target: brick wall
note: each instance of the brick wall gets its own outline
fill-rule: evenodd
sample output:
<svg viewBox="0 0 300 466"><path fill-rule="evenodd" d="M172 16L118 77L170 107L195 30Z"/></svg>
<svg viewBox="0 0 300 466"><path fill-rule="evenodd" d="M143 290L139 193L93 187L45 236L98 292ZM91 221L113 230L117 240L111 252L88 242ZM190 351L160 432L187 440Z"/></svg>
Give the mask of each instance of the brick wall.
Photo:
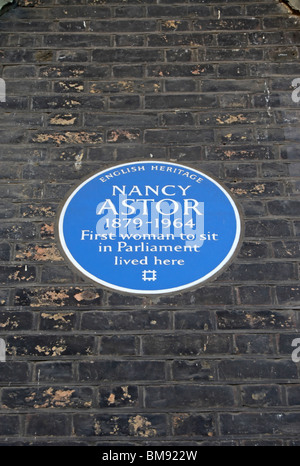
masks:
<svg viewBox="0 0 300 466"><path fill-rule="evenodd" d="M299 267L299 102L292 98L293 80L300 77L299 50L299 17L279 1L229 0L100 0L22 0L17 7L5 13L0 20L0 75L6 82L6 102L0 103L0 197L0 335L6 344L6 362L0 362L0 445L298 445L300 423L300 364L292 359L293 341L299 335ZM189 164L214 176L229 189L242 209L245 226L242 248L232 264L216 279L192 291L153 298L118 294L83 280L60 254L55 231L58 209L65 194L84 177L111 164L134 160L148 160L152 158Z"/></svg>

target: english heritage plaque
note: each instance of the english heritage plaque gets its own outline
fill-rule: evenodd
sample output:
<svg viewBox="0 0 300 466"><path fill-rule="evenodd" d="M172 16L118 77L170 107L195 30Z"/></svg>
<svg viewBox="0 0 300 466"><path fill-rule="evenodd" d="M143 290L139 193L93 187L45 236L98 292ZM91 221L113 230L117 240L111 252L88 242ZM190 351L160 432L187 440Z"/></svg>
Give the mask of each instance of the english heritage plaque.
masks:
<svg viewBox="0 0 300 466"><path fill-rule="evenodd" d="M58 228L59 239L63 250L70 262L86 277L107 288L126 293L152 295L177 292L194 287L210 279L220 272L233 257L240 241L241 231L241 221L238 209L229 192L214 179L201 171L175 163L156 161L140 161L117 165L94 174L80 184L69 196L63 206L60 214Z"/></svg>

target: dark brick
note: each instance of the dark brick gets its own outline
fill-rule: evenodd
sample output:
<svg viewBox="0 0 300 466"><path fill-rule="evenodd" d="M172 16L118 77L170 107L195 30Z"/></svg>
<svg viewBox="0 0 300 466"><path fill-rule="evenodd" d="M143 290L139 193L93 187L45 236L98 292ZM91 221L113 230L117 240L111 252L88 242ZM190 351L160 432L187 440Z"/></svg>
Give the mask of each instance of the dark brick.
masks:
<svg viewBox="0 0 300 466"><path fill-rule="evenodd" d="M119 62L126 63L156 62L163 61L163 55L161 51L152 49L147 50L135 49L129 49L131 50L126 49L103 49L95 50L92 54L92 58L94 62L107 63Z"/></svg>
<svg viewBox="0 0 300 466"><path fill-rule="evenodd" d="M59 95L56 96L37 96L32 98L33 104L33 109L44 109L46 110L51 109L55 110L59 109L60 110L73 109L77 110L83 106L87 105L92 108L103 109L105 105L103 97L95 95L82 97L77 95L72 98Z"/></svg>
<svg viewBox="0 0 300 466"><path fill-rule="evenodd" d="M26 283L30 282L35 281L36 277L36 271L35 267L29 266L0 266L0 284L14 283L26 282Z"/></svg>
<svg viewBox="0 0 300 466"><path fill-rule="evenodd" d="M40 329L46 331L51 331L62 330L66 331L75 330L77 317L76 313L72 312L51 312L47 311L41 313L40 318Z"/></svg>
<svg viewBox="0 0 300 466"><path fill-rule="evenodd" d="M143 336L143 351L145 355L166 355L191 356L198 356L201 354L206 354L231 353L231 337L226 335L209 334L199 335L185 335L175 336L166 334L162 336Z"/></svg>
<svg viewBox="0 0 300 466"><path fill-rule="evenodd" d="M65 414L47 413L42 414L27 414L26 419L26 434L30 436L71 436L71 419L70 415Z"/></svg>
<svg viewBox="0 0 300 466"><path fill-rule="evenodd" d="M269 262L262 264L234 264L221 275L221 280L234 280L235 282L242 281L247 281L258 280L262 281L266 278L271 281L275 280L279 281L294 280L298 278L298 272L295 268L293 264L289 263L279 262Z"/></svg>
<svg viewBox="0 0 300 466"><path fill-rule="evenodd" d="M255 18L247 18L235 19L229 18L231 19L223 19L221 22L215 19L203 20L198 20L194 22L194 25L196 30L200 29L201 30L205 28L205 30L230 30L228 31L237 30L235 31L242 30L246 30L259 29L259 20Z"/></svg>
<svg viewBox="0 0 300 466"><path fill-rule="evenodd" d="M80 93L84 91L84 81L79 80L73 81L64 81L54 82L53 85L53 89L55 93Z"/></svg>
<svg viewBox="0 0 300 466"><path fill-rule="evenodd" d="M216 380L216 365L215 361L211 359L207 360L200 359L192 360L182 359L184 360L174 360L171 366L173 380L182 380L199 382L200 381L209 381Z"/></svg>
<svg viewBox="0 0 300 466"><path fill-rule="evenodd" d="M54 284L52 283L60 284L69 283L73 281L73 273L70 269L70 267L61 265L46 265L46 263L43 267L41 278L42 282L46 284Z"/></svg>
<svg viewBox="0 0 300 466"><path fill-rule="evenodd" d="M138 354L138 345L139 341L136 337L129 335L117 335L115 336L105 336L101 337L100 354L105 355L133 355Z"/></svg>
<svg viewBox="0 0 300 466"><path fill-rule="evenodd" d="M147 7L148 16L160 17L167 16L165 17L187 16L195 16L195 17L199 16L201 17L206 16L210 16L210 8L206 6L200 5L185 6L179 5L173 5L169 6L163 5L156 5Z"/></svg>
<svg viewBox="0 0 300 466"><path fill-rule="evenodd" d="M50 357L77 355L90 355L95 353L95 340L93 336L78 335L72 337L68 336L46 335L31 335L29 336L9 336L7 339L7 353L22 356Z"/></svg>
<svg viewBox="0 0 300 466"><path fill-rule="evenodd" d="M7 243L1 243L0 246L0 260L3 261L9 261L10 257L10 245Z"/></svg>
<svg viewBox="0 0 300 466"><path fill-rule="evenodd" d="M213 140L213 132L210 130L187 130L166 130L168 131L160 130L145 130L145 143L159 144L163 143L168 144L176 144L180 143L183 144L192 143L190 144L196 143L200 140L208 142Z"/></svg>
<svg viewBox="0 0 300 466"><path fill-rule="evenodd" d="M291 236L291 227L289 223L285 220L252 220L247 222L245 228L245 232L246 236L251 237L262 237L266 238L267 237L271 238L282 237L287 237Z"/></svg>
<svg viewBox="0 0 300 466"><path fill-rule="evenodd" d="M145 390L146 394L145 399L145 404L147 408L172 408L181 409L184 407L190 409L199 409L207 407L234 406L234 396L232 387L226 386L205 386L193 385L187 389L186 385L169 386L153 387L147 387Z"/></svg>
<svg viewBox="0 0 300 466"><path fill-rule="evenodd" d="M101 292L93 290L76 288L64 289L66 288L52 288L40 289L32 288L30 289L22 289L16 290L15 303L17 305L29 305L33 308L37 308L41 306L59 306L63 305L66 306L93 305L92 304L96 305L101 303Z"/></svg>
<svg viewBox="0 0 300 466"><path fill-rule="evenodd" d="M66 78L91 78L96 77L101 78L105 78L109 76L109 66L99 66L87 64L88 65L76 64L75 65L71 64L62 65L58 65L48 66L41 66L39 69L39 77L46 78L60 78L60 80Z"/></svg>
<svg viewBox="0 0 300 466"><path fill-rule="evenodd" d="M193 77L193 78L201 76L215 76L215 66L210 64L202 64L196 65L188 64L174 65L170 64L166 65L163 64L159 65L147 65L147 76L164 77L170 78L181 77Z"/></svg>
<svg viewBox="0 0 300 466"><path fill-rule="evenodd" d="M139 407L138 387L129 385L130 386L117 386L112 388L106 387L99 387L99 406L102 408L110 408L112 409L116 407L120 408L125 407Z"/></svg>
<svg viewBox="0 0 300 466"><path fill-rule="evenodd" d="M287 333L283 333L279 335L278 340L278 351L281 356L291 355L294 348L293 341L293 340L297 338L299 336L295 333L293 334Z"/></svg>
<svg viewBox="0 0 300 466"><path fill-rule="evenodd" d="M30 368L27 362L21 362L11 361L8 355L6 362L1 362L0 381L1 384L5 384L6 386L9 384L26 384L30 382L30 378L31 372Z"/></svg>
<svg viewBox="0 0 300 466"><path fill-rule="evenodd" d="M239 252L239 257L243 259L249 258L248 259L254 258L259 259L270 257L269 256L269 248L267 243L263 243L258 241L257 242L245 241L241 246L241 248Z"/></svg>
<svg viewBox="0 0 300 466"><path fill-rule="evenodd" d="M157 31L157 21L149 19L150 20L135 20L131 18L130 21L126 20L121 20L115 19L112 21L91 21L90 25L90 29L92 32L111 33L122 33L153 32Z"/></svg>
<svg viewBox="0 0 300 466"><path fill-rule="evenodd" d="M144 69L142 65L113 65L112 68L113 76L117 78L140 78L144 76Z"/></svg>
<svg viewBox="0 0 300 466"><path fill-rule="evenodd" d="M78 414L74 415L74 429L76 435L88 437L92 436L109 436L107 437L115 436L117 431L118 436L125 437L123 436L149 438L166 435L166 419L164 415L148 414L123 414L116 416L101 414L88 415L82 414L83 415Z"/></svg>
<svg viewBox="0 0 300 466"><path fill-rule="evenodd" d="M79 381L86 381L95 382L100 381L119 381L158 380L165 380L165 363L160 361L138 360L123 360L125 361L117 360L112 361L106 360L108 361L101 361L85 362L79 363Z"/></svg>
<svg viewBox="0 0 300 466"><path fill-rule="evenodd" d="M300 394L299 385L292 385L292 386L286 388L287 391L288 405L293 406L298 406L300 403Z"/></svg>
<svg viewBox="0 0 300 466"><path fill-rule="evenodd" d="M73 377L72 362L64 362L60 361L58 362L38 362L36 365L36 381L38 382L47 383L45 382L52 383L54 382L59 383L68 383L72 381Z"/></svg>
<svg viewBox="0 0 300 466"><path fill-rule="evenodd" d="M224 360L219 363L219 376L221 381L233 380L237 381L248 380L253 380L271 382L293 379L297 379L297 368L291 359L285 360L273 360L263 359L265 360L257 359L255 360L238 358L234 360Z"/></svg>
<svg viewBox="0 0 300 466"><path fill-rule="evenodd" d="M136 142L136 143L140 142L141 136L140 130L134 129L119 129L115 130L111 130L107 132L106 139L108 143L122 143L127 142L131 143Z"/></svg>
<svg viewBox="0 0 300 466"><path fill-rule="evenodd" d="M297 217L300 215L300 202L296 200L284 200L276 201L278 200L274 201L269 201L268 206L269 212L273 215L280 215L286 217L288 216Z"/></svg>
<svg viewBox="0 0 300 466"><path fill-rule="evenodd" d="M221 427L223 435L229 435L236 434L240 435L263 434L269 431L270 427L272 429L273 435L287 434L291 428L297 429L297 426L299 426L300 418L298 413L282 413L267 413L263 416L259 413L246 413L230 415L226 414L221 414Z"/></svg>
<svg viewBox="0 0 300 466"><path fill-rule="evenodd" d="M175 113L177 114L169 113L171 114L164 113L161 117L161 122L162 126L194 126L195 124L195 116L190 112L182 112L180 113Z"/></svg>
<svg viewBox="0 0 300 466"><path fill-rule="evenodd" d="M242 387L241 392L243 403L244 406L255 407L259 407L278 406L282 405L282 399L281 395L280 386L272 385L250 385Z"/></svg>
<svg viewBox="0 0 300 466"><path fill-rule="evenodd" d="M93 403L93 393L91 388L87 387L74 387L70 386L66 387L55 387L43 386L45 387L33 388L9 388L3 389L2 398L2 403L8 409L28 409L33 408L37 409L44 408L59 408L63 409L68 408L74 408L76 409L92 407Z"/></svg>
<svg viewBox="0 0 300 466"><path fill-rule="evenodd" d="M16 435L20 433L20 423L19 416L15 415L9 415L1 414L0 417L0 435L3 436L7 436Z"/></svg>
<svg viewBox="0 0 300 466"><path fill-rule="evenodd" d="M88 311L83 314L81 324L82 330L96 330L100 328L105 331L107 330L112 331L117 331L121 328L125 331L158 330L166 329L170 326L169 319L169 313L166 311L157 311L151 310L147 311L143 310L138 310L135 312L123 310L124 311L100 311Z"/></svg>
<svg viewBox="0 0 300 466"><path fill-rule="evenodd" d="M134 110L139 109L141 105L140 101L140 97L136 95L130 96L132 95L127 95L129 96L118 96L110 97L109 102L110 108L113 109L129 109Z"/></svg>
<svg viewBox="0 0 300 466"><path fill-rule="evenodd" d="M203 437L211 437L215 435L215 424L213 418L211 414L198 414L181 413L172 415L171 421L173 429L173 434L176 436L193 437L198 436Z"/></svg>
<svg viewBox="0 0 300 466"><path fill-rule="evenodd" d="M273 303L272 290L270 286L261 284L263 285L257 285L250 286L252 285L246 286L248 285L236 287L236 299L238 304L244 303L244 305L249 303L254 304L269 304Z"/></svg>
<svg viewBox="0 0 300 466"><path fill-rule="evenodd" d="M209 312L205 311L189 311L178 311L174 313L175 321L175 328L179 330L180 329L203 330L211 330L214 326L214 318Z"/></svg>
<svg viewBox="0 0 300 466"><path fill-rule="evenodd" d="M62 45L64 48L83 47L92 47L90 46L99 47L106 47L111 45L111 40L110 36L89 34L65 34L53 34L46 36L45 41L45 46L56 47L61 49Z"/></svg>
<svg viewBox="0 0 300 466"><path fill-rule="evenodd" d="M164 96L162 95L150 96L146 96L145 100L145 104L146 108L157 109L192 108L196 108L211 107L216 105L216 100L215 96L201 95L196 95L193 94L189 95L168 95Z"/></svg>
<svg viewBox="0 0 300 466"><path fill-rule="evenodd" d="M271 311L261 310L263 311L253 311L249 312L245 311L216 311L217 321L217 325L219 329L269 329L273 329L294 328L296 325L296 316L294 311L281 311L277 310Z"/></svg>
<svg viewBox="0 0 300 466"><path fill-rule="evenodd" d="M111 115L103 113L105 114L86 114L85 119L85 127L95 127L99 125L99 127L112 127L120 129L127 128L139 127L141 125L145 128L154 128L158 126L158 117L152 114L134 115L136 114L120 113ZM140 106L139 98L121 97L111 98L110 103L111 108L123 107L127 102L130 107ZM133 129L133 136L138 137L141 131L137 129ZM98 154L101 148L97 148ZM93 153L91 149L89 153ZM110 135L111 135L113 131L112 129Z"/></svg>
<svg viewBox="0 0 300 466"><path fill-rule="evenodd" d="M295 241L277 241L272 244L272 247L274 252L274 256L277 258L294 259L299 258L300 254L300 247L299 242Z"/></svg>
<svg viewBox="0 0 300 466"><path fill-rule="evenodd" d="M2 330L11 331L16 331L16 329L21 330L30 330L34 325L34 317L32 313L28 312L9 310L11 311L0 311L0 326Z"/></svg>
<svg viewBox="0 0 300 466"><path fill-rule="evenodd" d="M260 146L258 147L245 145L243 146L231 146L225 147L206 147L207 157L211 160L232 160L230 161L239 160L237 161L246 160L256 160L273 159L275 158L274 149L269 146Z"/></svg>
<svg viewBox="0 0 300 466"><path fill-rule="evenodd" d="M168 62L186 62L191 61L192 57L192 51L187 49L177 49L173 50L168 50L166 53L166 58Z"/></svg>
<svg viewBox="0 0 300 466"><path fill-rule="evenodd" d="M65 17L70 18L76 18L76 19L80 16L84 18L109 18L111 15L110 8L100 5L93 6L87 5L83 8L79 5L66 5L61 7L55 6L51 11L51 18L56 19L60 19Z"/></svg>
<svg viewBox="0 0 300 466"><path fill-rule="evenodd" d="M269 355L274 353L275 344L274 339L272 335L254 335L250 334L244 335L236 335L235 340L235 349L237 354L264 354Z"/></svg>
<svg viewBox="0 0 300 466"><path fill-rule="evenodd" d="M0 228L0 233L1 237L6 239L13 240L28 240L32 239L36 237L36 227L33 223L25 222L19 222L15 224L13 223L5 223L3 222Z"/></svg>
<svg viewBox="0 0 300 466"><path fill-rule="evenodd" d="M300 299L300 287L297 285L292 285L290 286L278 286L276 289L276 293L278 301L281 304L295 304L299 303Z"/></svg>
<svg viewBox="0 0 300 466"><path fill-rule="evenodd" d="M230 63L218 65L218 69L217 74L220 78L227 79L227 78L231 79L234 78L247 76L247 70L246 65L241 62L242 63L234 64L230 64Z"/></svg>
<svg viewBox="0 0 300 466"><path fill-rule="evenodd" d="M179 35L165 33L164 35L158 34L149 34L147 37L147 45L150 47L161 47L165 46L169 47L174 46L196 46L203 45L206 38L207 40L207 36L200 33L182 33Z"/></svg>

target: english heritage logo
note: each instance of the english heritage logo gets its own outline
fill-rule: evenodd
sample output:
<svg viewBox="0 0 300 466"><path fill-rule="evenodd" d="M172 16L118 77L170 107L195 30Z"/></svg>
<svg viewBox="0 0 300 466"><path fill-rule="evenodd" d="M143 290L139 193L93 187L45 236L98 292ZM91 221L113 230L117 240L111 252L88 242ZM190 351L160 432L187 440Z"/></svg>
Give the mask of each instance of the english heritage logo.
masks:
<svg viewBox="0 0 300 466"><path fill-rule="evenodd" d="M239 244L241 233L241 221L237 207L229 193L214 179L200 171L174 163L146 161L128 163L113 167L93 175L78 186L67 199L62 208L59 220L59 238L63 251L72 264L87 277L106 287L125 292L140 294L159 294L175 292L195 286L215 276L228 262L233 256Z"/></svg>

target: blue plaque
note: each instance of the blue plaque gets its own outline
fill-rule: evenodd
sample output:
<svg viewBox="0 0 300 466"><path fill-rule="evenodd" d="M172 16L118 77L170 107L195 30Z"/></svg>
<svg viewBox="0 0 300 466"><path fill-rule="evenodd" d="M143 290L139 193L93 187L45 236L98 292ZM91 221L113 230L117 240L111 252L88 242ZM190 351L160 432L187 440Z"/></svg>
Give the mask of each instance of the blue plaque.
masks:
<svg viewBox="0 0 300 466"><path fill-rule="evenodd" d="M198 285L215 276L232 259L240 241L241 231L241 220L237 206L228 191L215 180L201 171L175 163L155 161L139 161L118 165L96 173L80 184L69 196L63 206L59 217L58 232L61 245L66 256L70 261L84 276L105 287L122 292L150 295L179 292Z"/></svg>

